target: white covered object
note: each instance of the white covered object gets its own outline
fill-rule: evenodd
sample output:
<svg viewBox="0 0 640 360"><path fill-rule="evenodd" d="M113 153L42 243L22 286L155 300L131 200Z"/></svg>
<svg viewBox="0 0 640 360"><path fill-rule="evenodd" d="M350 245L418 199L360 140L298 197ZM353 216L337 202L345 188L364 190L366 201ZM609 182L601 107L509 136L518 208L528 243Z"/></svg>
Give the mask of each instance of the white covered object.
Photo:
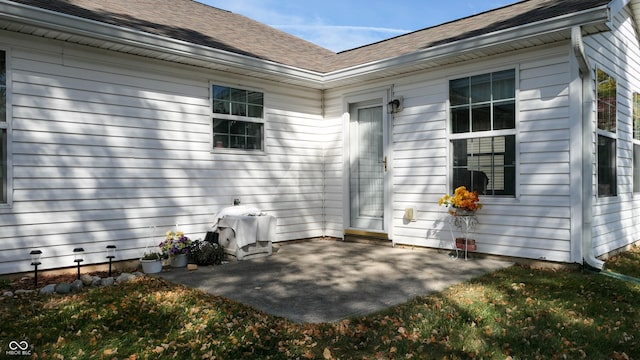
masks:
<svg viewBox="0 0 640 360"><path fill-rule="evenodd" d="M226 253L236 257L239 261L248 257L265 256L272 254L272 242L275 238L277 221L275 217L262 213L259 209L242 206L234 206L223 210L216 214L214 228L217 228L219 235L219 244L224 248Z"/></svg>

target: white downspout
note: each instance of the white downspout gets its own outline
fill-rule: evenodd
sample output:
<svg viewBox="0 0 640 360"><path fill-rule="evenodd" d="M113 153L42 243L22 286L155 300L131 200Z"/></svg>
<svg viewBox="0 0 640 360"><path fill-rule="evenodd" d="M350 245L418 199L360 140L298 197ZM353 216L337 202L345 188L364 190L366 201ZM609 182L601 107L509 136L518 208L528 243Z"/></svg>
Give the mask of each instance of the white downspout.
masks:
<svg viewBox="0 0 640 360"><path fill-rule="evenodd" d="M582 251L583 261L589 266L597 270L602 270L604 266L604 262L595 257L592 234L593 181L593 153L592 148L594 131L593 126L594 121L593 102L592 80L591 76L592 72L585 54L581 27L573 26L571 33L572 46L579 67L582 80L582 158Z"/></svg>

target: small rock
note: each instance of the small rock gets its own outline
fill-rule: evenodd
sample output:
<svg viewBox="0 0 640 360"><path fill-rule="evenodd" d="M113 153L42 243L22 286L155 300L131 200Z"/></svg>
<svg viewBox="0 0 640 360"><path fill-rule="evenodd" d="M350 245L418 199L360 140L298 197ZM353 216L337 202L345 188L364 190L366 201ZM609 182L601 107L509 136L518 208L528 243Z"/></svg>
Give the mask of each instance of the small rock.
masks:
<svg viewBox="0 0 640 360"><path fill-rule="evenodd" d="M14 293L10 291L7 291L3 292L2 296L5 297L13 297L14 295Z"/></svg>
<svg viewBox="0 0 640 360"><path fill-rule="evenodd" d="M103 278L101 282L101 286L110 286L114 285L115 281L116 280L112 277L106 277L108 278Z"/></svg>
<svg viewBox="0 0 640 360"><path fill-rule="evenodd" d="M92 285L93 279L92 275L84 274L82 276L81 274L80 280L82 281L83 285L87 286Z"/></svg>
<svg viewBox="0 0 640 360"><path fill-rule="evenodd" d="M92 279L91 286L100 286L102 282L102 278L101 278L98 276L93 276Z"/></svg>
<svg viewBox="0 0 640 360"><path fill-rule="evenodd" d="M188 263L187 268L189 271L193 271L198 269L198 265L196 264L189 264Z"/></svg>
<svg viewBox="0 0 640 360"><path fill-rule="evenodd" d="M32 293L36 291L34 290L30 290L20 289L15 291L15 295L31 294Z"/></svg>
<svg viewBox="0 0 640 360"><path fill-rule="evenodd" d="M118 283L126 283L132 281L134 278L135 280L135 275L128 273L123 273L119 275L116 281Z"/></svg>
<svg viewBox="0 0 640 360"><path fill-rule="evenodd" d="M75 292L80 291L83 289L84 285L84 281L80 279L77 279L71 283L71 290Z"/></svg>
<svg viewBox="0 0 640 360"><path fill-rule="evenodd" d="M67 294L71 292L71 284L67 283L59 283L55 288L56 293L61 294Z"/></svg>
<svg viewBox="0 0 640 360"><path fill-rule="evenodd" d="M52 294L55 292L56 286L55 284L50 284L40 289L39 293L42 294Z"/></svg>

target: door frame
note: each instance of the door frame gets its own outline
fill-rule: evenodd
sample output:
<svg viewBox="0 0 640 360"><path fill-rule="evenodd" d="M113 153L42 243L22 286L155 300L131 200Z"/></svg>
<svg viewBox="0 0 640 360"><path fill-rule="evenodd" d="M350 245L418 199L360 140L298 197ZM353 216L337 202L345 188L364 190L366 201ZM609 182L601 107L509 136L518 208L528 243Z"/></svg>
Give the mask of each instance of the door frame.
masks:
<svg viewBox="0 0 640 360"><path fill-rule="evenodd" d="M392 87L383 87L355 93L347 94L343 97L343 225L344 229L343 234L350 233L361 233L375 235L385 234L388 239L393 241L392 212L392 178L393 160L391 143L392 115L389 111L388 103L392 93ZM383 118L383 154L387 159L387 170L384 174L384 188L383 201L384 205L383 226L382 233L378 230L355 228L351 226L350 191L350 122L351 118L350 109L351 105L373 101L382 106Z"/></svg>

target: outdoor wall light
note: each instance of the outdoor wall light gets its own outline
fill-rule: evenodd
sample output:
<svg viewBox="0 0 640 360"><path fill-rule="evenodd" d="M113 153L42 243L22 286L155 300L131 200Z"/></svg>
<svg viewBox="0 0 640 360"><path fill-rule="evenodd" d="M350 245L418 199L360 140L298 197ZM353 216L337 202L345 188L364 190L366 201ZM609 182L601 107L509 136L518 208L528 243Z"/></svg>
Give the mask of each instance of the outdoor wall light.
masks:
<svg viewBox="0 0 640 360"><path fill-rule="evenodd" d="M389 111L391 113L396 113L402 111L403 102L403 98L401 97L399 97L392 100L388 103Z"/></svg>
<svg viewBox="0 0 640 360"><path fill-rule="evenodd" d="M110 278L112 275L112 261L116 256L116 246L114 245L107 245L106 248L106 258L109 259L109 272L108 274Z"/></svg>
<svg viewBox="0 0 640 360"><path fill-rule="evenodd" d="M35 267L34 276L34 286L37 287L38 281L38 265L40 265L41 264L40 259L41 259L42 251L40 250L33 250L30 252L31 264L31 265Z"/></svg>
<svg viewBox="0 0 640 360"><path fill-rule="evenodd" d="M82 248L74 248L73 252L74 254L74 262L77 263L77 279L80 279L80 263L84 261L83 257L84 249Z"/></svg>

